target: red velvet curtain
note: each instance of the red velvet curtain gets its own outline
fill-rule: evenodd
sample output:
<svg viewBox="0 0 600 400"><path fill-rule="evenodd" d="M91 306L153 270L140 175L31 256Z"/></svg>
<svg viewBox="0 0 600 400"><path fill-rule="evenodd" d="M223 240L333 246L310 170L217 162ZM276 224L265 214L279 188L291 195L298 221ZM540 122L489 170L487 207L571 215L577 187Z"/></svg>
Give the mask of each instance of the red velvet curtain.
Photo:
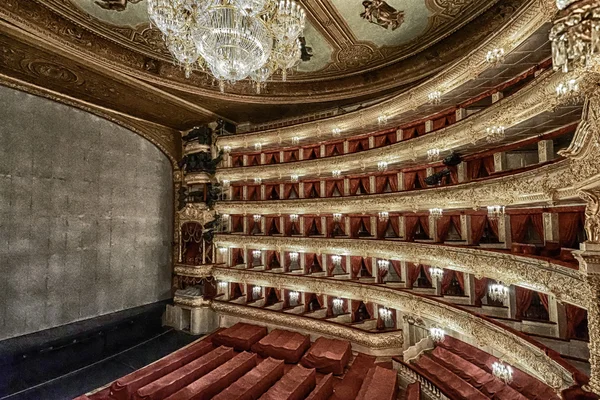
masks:
<svg viewBox="0 0 600 400"><path fill-rule="evenodd" d="M481 159L477 158L478 159L474 159L467 162L467 169L469 180L473 180L479 178L482 161Z"/></svg>
<svg viewBox="0 0 600 400"><path fill-rule="evenodd" d="M289 199L290 196L292 192L292 190L294 190L297 196L299 193L299 184L297 183L287 183L285 184L284 185L284 194L283 199Z"/></svg>
<svg viewBox="0 0 600 400"><path fill-rule="evenodd" d="M407 269L408 271L407 276L408 274L407 279L409 286L410 287L414 286L414 285L418 278L420 274L421 264L407 263Z"/></svg>
<svg viewBox="0 0 600 400"><path fill-rule="evenodd" d="M350 190L349 191L350 195L356 195L359 187L362 182L362 187L364 190L364 192L368 193L370 193L370 181L369 177L361 177L359 178L353 178L349 179Z"/></svg>
<svg viewBox="0 0 600 400"><path fill-rule="evenodd" d="M463 272L446 269L444 269L444 273L443 277L441 281L441 288L442 294L446 293L450 286L452 281L455 277L461 288L464 292L464 277Z"/></svg>
<svg viewBox="0 0 600 400"><path fill-rule="evenodd" d="M498 221L489 219L487 215L471 215L471 237L474 245L478 245L484 233L486 222L494 234L497 238L499 234L498 225Z"/></svg>
<svg viewBox="0 0 600 400"><path fill-rule="evenodd" d="M390 267L393 268L399 278L402 279L402 271L401 262L397 260L390 260Z"/></svg>
<svg viewBox="0 0 600 400"><path fill-rule="evenodd" d="M326 197L333 197L336 187L342 197L344 194L344 181L342 180L328 180L325 182L326 192Z"/></svg>
<svg viewBox="0 0 600 400"><path fill-rule="evenodd" d="M526 311L528 310L531 305L533 295L533 291L517 286L515 287L516 303L516 318L521 319Z"/></svg>
<svg viewBox="0 0 600 400"><path fill-rule="evenodd" d="M284 157L283 162L289 162L298 161L299 155L299 153L297 149L293 150L284 151Z"/></svg>
<svg viewBox="0 0 600 400"><path fill-rule="evenodd" d="M233 186L232 184L232 200L242 200L242 186Z"/></svg>
<svg viewBox="0 0 600 400"><path fill-rule="evenodd" d="M240 264L244 264L245 261L243 249L238 248L234 248L232 251L232 262L233 266Z"/></svg>
<svg viewBox="0 0 600 400"><path fill-rule="evenodd" d="M452 221L451 216L443 216L437 220L437 234L439 242L444 242L448 234Z"/></svg>
<svg viewBox="0 0 600 400"><path fill-rule="evenodd" d="M419 221L419 217L417 216L406 216L405 218L405 222L406 240L409 241L413 241L414 239L415 234L417 225Z"/></svg>
<svg viewBox="0 0 600 400"><path fill-rule="evenodd" d="M239 215L232 215L231 217L230 215L231 221L232 232L243 232L243 216Z"/></svg>
<svg viewBox="0 0 600 400"><path fill-rule="evenodd" d="M317 197L320 197L320 184L319 180L314 182L304 182L304 196L305 198L309 198L311 193L313 191L313 187L317 195Z"/></svg>
<svg viewBox="0 0 600 400"><path fill-rule="evenodd" d="M247 200L252 201L261 200L261 195L260 186L249 186L251 185L247 186Z"/></svg>
<svg viewBox="0 0 600 400"><path fill-rule="evenodd" d="M386 232L389 224L397 237L399 236L399 221L398 216L390 216L387 220L382 221L378 220L377 223L377 235L378 239L384 239Z"/></svg>
<svg viewBox="0 0 600 400"><path fill-rule="evenodd" d="M538 292L537 294L542 304L546 310L547 311L549 311L549 300L548 295Z"/></svg>
<svg viewBox="0 0 600 400"><path fill-rule="evenodd" d="M479 279L475 278L474 280L475 284L475 291L474 289L475 295L474 304L479 307L482 305L482 301L483 297L487 294L488 286L488 278L483 277L485 278Z"/></svg>
<svg viewBox="0 0 600 400"><path fill-rule="evenodd" d="M305 235L308 236L314 221L319 233L320 234L324 233L323 232L321 224L321 219L320 217L310 216L304 216L304 223Z"/></svg>
<svg viewBox="0 0 600 400"><path fill-rule="evenodd" d="M530 218L529 214L516 214L518 215L512 214L514 215L510 215L511 233L512 243L519 243L523 241L525 237L526 231L526 226Z"/></svg>
<svg viewBox="0 0 600 400"><path fill-rule="evenodd" d="M395 173L393 174L388 174L376 176L375 183L376 189L376 193L380 194L385 192L384 190L388 184L392 192L398 192L398 177Z"/></svg>
<svg viewBox="0 0 600 400"><path fill-rule="evenodd" d="M349 141L349 151L350 153L354 153L358 151L362 151L360 149L361 146L363 150L368 150L369 148L369 139L367 138L364 138L360 139Z"/></svg>
<svg viewBox="0 0 600 400"><path fill-rule="evenodd" d="M395 132L391 132L386 134L380 135L374 137L374 143L375 147L381 147L385 145L389 145L395 143L396 141L396 134Z"/></svg>
<svg viewBox="0 0 600 400"><path fill-rule="evenodd" d="M533 226L534 229L541 239L544 240L545 235L544 234L544 230L542 213L537 213L535 214L531 214L531 222Z"/></svg>
<svg viewBox="0 0 600 400"><path fill-rule="evenodd" d="M419 219L419 221L424 233L430 238L431 238L431 236L429 228L429 217L427 216L420 216Z"/></svg>
<svg viewBox="0 0 600 400"><path fill-rule="evenodd" d="M248 163L247 165L251 166L255 166L260 165L260 154L250 154L252 155L248 155Z"/></svg>
<svg viewBox="0 0 600 400"><path fill-rule="evenodd" d="M281 199L280 186L279 184L273 184L271 185L266 185L265 188L265 195L267 200L276 200Z"/></svg>
<svg viewBox="0 0 600 400"><path fill-rule="evenodd" d="M358 232L360 228L360 226L362 221L366 229L370 232L370 217L361 217L353 216L351 217L350 218L350 227L351 231L350 233L352 238L357 238L358 236Z"/></svg>
<svg viewBox="0 0 600 400"><path fill-rule="evenodd" d="M584 216L582 212L567 212L558 214L559 232L559 241L560 247L571 248L577 248L577 235L584 221Z"/></svg>
<svg viewBox="0 0 600 400"><path fill-rule="evenodd" d="M417 178L417 173L413 171L414 172L404 172L403 176L404 182L404 190L413 190L415 185L415 182Z"/></svg>
<svg viewBox="0 0 600 400"><path fill-rule="evenodd" d="M303 153L303 160L308 160L313 159L320 158L320 146L316 146L312 147L304 148Z"/></svg>
<svg viewBox="0 0 600 400"><path fill-rule="evenodd" d="M493 155L489 155L491 156L487 156L482 159L483 165L485 169L489 176L495 172L495 168L494 157Z"/></svg>
<svg viewBox="0 0 600 400"><path fill-rule="evenodd" d="M359 256L351 256L350 260L351 268L351 278L354 279L358 279L362 265L363 259L363 257Z"/></svg>
<svg viewBox="0 0 600 400"><path fill-rule="evenodd" d="M416 127L412 127L404 129L403 128L403 132L402 139L405 140L411 139L418 136Z"/></svg>
<svg viewBox="0 0 600 400"><path fill-rule="evenodd" d="M265 153L265 158L266 164L275 164L280 162L280 154L277 150L277 152Z"/></svg>
<svg viewBox="0 0 600 400"><path fill-rule="evenodd" d="M271 265L274 264L274 261L281 266L281 264L280 255L278 251L272 250L267 250L266 259L267 265L264 267L267 269L271 269Z"/></svg>
<svg viewBox="0 0 600 400"><path fill-rule="evenodd" d="M326 145L325 148L325 154L327 157L336 155L340 155L344 154L343 147L343 142L338 142L336 143L331 143Z"/></svg>
<svg viewBox="0 0 600 400"><path fill-rule="evenodd" d="M265 217L266 234L271 232L271 228L274 226L276 232L272 232L275 233L283 233L281 229L280 222L280 217L276 216L267 216L269 217Z"/></svg>
<svg viewBox="0 0 600 400"><path fill-rule="evenodd" d="M425 180L427 177L427 170L420 170L416 172L417 176L417 178L422 189L423 188L427 188L428 186Z"/></svg>
<svg viewBox="0 0 600 400"><path fill-rule="evenodd" d="M565 304L565 308L567 323L567 339L576 338L576 327L587 318L587 310L569 304Z"/></svg>

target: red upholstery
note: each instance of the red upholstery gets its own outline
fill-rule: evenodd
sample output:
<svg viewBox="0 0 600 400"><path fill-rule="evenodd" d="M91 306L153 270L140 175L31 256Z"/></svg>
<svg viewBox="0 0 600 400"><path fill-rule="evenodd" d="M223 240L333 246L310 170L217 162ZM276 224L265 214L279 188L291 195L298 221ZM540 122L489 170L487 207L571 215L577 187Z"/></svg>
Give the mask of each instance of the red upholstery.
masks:
<svg viewBox="0 0 600 400"><path fill-rule="evenodd" d="M274 385L264 394L260 398L260 400L302 400L315 388L316 382L316 374L315 369L306 369L299 365L297 365L290 370L287 374Z"/></svg>
<svg viewBox="0 0 600 400"><path fill-rule="evenodd" d="M526 397L533 400L558 400L559 398L551 387L522 371L513 367L513 380L509 385L515 389ZM492 370L492 364L499 359L477 348L450 336L446 336L444 340L438 344L443 347L491 374Z"/></svg>
<svg viewBox="0 0 600 400"><path fill-rule="evenodd" d="M406 400L421 400L421 391L420 382L415 382L408 385L406 391Z"/></svg>
<svg viewBox="0 0 600 400"><path fill-rule="evenodd" d="M117 400L129 400L138 389L174 371L184 365L208 353L214 349L210 341L200 341L189 346L179 350L158 361L136 371L117 380L110 385L111 396Z"/></svg>
<svg viewBox="0 0 600 400"><path fill-rule="evenodd" d="M268 358L262 362L222 392L213 398L213 400L256 400L263 394L284 375L284 360L276 360L272 358Z"/></svg>
<svg viewBox="0 0 600 400"><path fill-rule="evenodd" d="M153 382L137 390L134 395L134 399L155 400L163 399L188 385L233 358L235 354L232 348L224 347L220 347L207 354L191 362Z"/></svg>
<svg viewBox="0 0 600 400"><path fill-rule="evenodd" d="M286 363L295 364L299 362L303 354L307 351L310 346L310 340L309 336L304 335L294 332L279 329L275 329L257 343L252 346L252 351L259 354L262 358L271 357L278 359L283 359Z"/></svg>
<svg viewBox="0 0 600 400"><path fill-rule="evenodd" d="M333 393L333 383L334 379L332 374L329 374L324 377L321 380L316 386L315 388L305 400L328 400Z"/></svg>
<svg viewBox="0 0 600 400"><path fill-rule="evenodd" d="M315 368L322 373L332 373L335 375L341 375L350 360L351 354L351 345L349 341L330 339L319 337L301 360L301 364L309 368Z"/></svg>
<svg viewBox="0 0 600 400"><path fill-rule="evenodd" d="M420 373L425 376L435 385L452 398L475 400L483 400L488 398L468 383L463 380L458 376L446 368L437 363L426 355L422 355L413 367Z"/></svg>
<svg viewBox="0 0 600 400"><path fill-rule="evenodd" d="M356 399L359 400L370 400L374 399L381 400L396 400L398 393L398 376L396 370L391 370L377 366L375 366L369 370L366 376Z"/></svg>
<svg viewBox="0 0 600 400"><path fill-rule="evenodd" d="M80 395L82 396L79 396L73 399L74 400L89 400L89 397L85 395Z"/></svg>
<svg viewBox="0 0 600 400"><path fill-rule="evenodd" d="M206 400L211 399L256 366L257 362L257 355L245 352L244 351L222 365L167 398L167 400Z"/></svg>
<svg viewBox="0 0 600 400"><path fill-rule="evenodd" d="M238 351L250 351L252 345L260 341L263 337L267 335L267 328L259 326L242 323L238 323L223 331L216 334L212 339L213 344L226 346L235 348Z"/></svg>
<svg viewBox="0 0 600 400"><path fill-rule="evenodd" d="M490 397L500 400L527 400L527 398L486 371L442 347L436 347L431 356L437 362L448 369L480 391Z"/></svg>

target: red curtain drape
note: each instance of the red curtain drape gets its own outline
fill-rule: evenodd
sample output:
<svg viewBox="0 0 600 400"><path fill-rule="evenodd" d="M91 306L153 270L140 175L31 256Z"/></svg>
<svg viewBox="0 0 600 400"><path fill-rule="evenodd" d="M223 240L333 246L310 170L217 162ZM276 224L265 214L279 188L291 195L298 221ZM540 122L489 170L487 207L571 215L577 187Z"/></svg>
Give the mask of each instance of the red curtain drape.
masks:
<svg viewBox="0 0 600 400"><path fill-rule="evenodd" d="M343 142L339 142L335 143L330 143L325 146L325 154L327 157L332 156L340 155L344 154L343 147Z"/></svg>
<svg viewBox="0 0 600 400"><path fill-rule="evenodd" d="M424 232L430 239L431 237L429 226L429 217L427 216L420 216L419 219L419 221Z"/></svg>
<svg viewBox="0 0 600 400"><path fill-rule="evenodd" d="M367 138L363 138L361 139L353 140L348 142L349 144L349 151L350 153L354 153L358 151L368 150L369 148L369 139Z"/></svg>
<svg viewBox="0 0 600 400"><path fill-rule="evenodd" d="M377 237L380 239L384 239L388 226L392 226L391 227L397 238L399 235L399 220L397 216L389 216L388 219L383 221L377 220Z"/></svg>
<svg viewBox="0 0 600 400"><path fill-rule="evenodd" d="M326 197L333 197L333 195L336 189L340 194L342 197L344 194L344 181L342 180L327 180L325 184Z"/></svg>
<svg viewBox="0 0 600 400"><path fill-rule="evenodd" d="M370 181L369 177L361 177L359 178L353 178L349 179L350 189L350 194L352 195L356 195L360 184L362 184L363 194L367 193L368 195L370 192Z"/></svg>
<svg viewBox="0 0 600 400"><path fill-rule="evenodd" d="M414 285L418 278L420 274L421 265L419 264L411 263L407 263L407 271L408 269L407 276L407 280L410 288Z"/></svg>
<svg viewBox="0 0 600 400"><path fill-rule="evenodd" d="M290 162L297 161L298 159L298 150L296 149L297 150L292 150L284 151L284 157L283 162Z"/></svg>
<svg viewBox="0 0 600 400"><path fill-rule="evenodd" d="M385 145L389 145L395 143L396 141L396 134L395 132L391 132L386 134L380 135L374 137L374 143L375 147L381 147Z"/></svg>
<svg viewBox="0 0 600 400"><path fill-rule="evenodd" d="M531 214L531 222L535 231L542 240L544 240L544 233L543 218L541 213L537 213L535 214Z"/></svg>
<svg viewBox="0 0 600 400"><path fill-rule="evenodd" d="M246 195L247 200L252 201L257 200L261 200L261 197L260 186L253 186L249 185L248 187L247 185L247 197Z"/></svg>
<svg viewBox="0 0 600 400"><path fill-rule="evenodd" d="M565 304L565 308L567 323L567 339L576 338L576 330L577 326L587 318L587 310L569 304Z"/></svg>
<svg viewBox="0 0 600 400"><path fill-rule="evenodd" d="M409 127L411 128L407 128L403 129L402 139L405 140L411 139L415 137L417 137L417 131L416 127Z"/></svg>
<svg viewBox="0 0 600 400"><path fill-rule="evenodd" d="M284 194L283 199L289 199L290 196L292 192L292 190L294 190L297 196L299 193L299 184L297 183L287 183L285 184L284 185Z"/></svg>
<svg viewBox="0 0 600 400"><path fill-rule="evenodd" d="M392 174L388 174L376 176L375 181L376 193L384 193L384 189L389 185L389 190L390 188L392 192L396 192L398 189L398 177L396 173Z"/></svg>
<svg viewBox="0 0 600 400"><path fill-rule="evenodd" d="M393 268L395 272L400 279L402 279L402 271L401 262L398 260L390 260L390 268Z"/></svg>
<svg viewBox="0 0 600 400"><path fill-rule="evenodd" d="M417 177L417 173L413 171L414 172L404 172L403 174L404 186L404 190L412 190L415 188L415 184Z"/></svg>
<svg viewBox="0 0 600 400"><path fill-rule="evenodd" d="M523 241L525 237L526 231L526 226L529 220L530 215L526 214L521 214L517 215L510 215L511 233L512 243L518 243Z"/></svg>
<svg viewBox="0 0 600 400"><path fill-rule="evenodd" d="M467 168L469 180L473 180L479 178L479 173L481 168L482 160L478 158L479 159L474 159L467 162Z"/></svg>
<svg viewBox="0 0 600 400"><path fill-rule="evenodd" d="M427 170L420 170L416 172L417 178L422 189L423 188L427 188L428 186L425 180L427 177Z"/></svg>
<svg viewBox="0 0 600 400"><path fill-rule="evenodd" d="M414 239L415 234L417 225L419 221L419 217L417 216L406 216L405 219L405 224L406 240L409 241L413 241Z"/></svg>
<svg viewBox="0 0 600 400"><path fill-rule="evenodd" d="M475 295L474 304L479 307L482 305L482 301L483 297L487 294L488 286L488 278L483 278L479 279L475 278L474 280L475 284L475 291L474 289Z"/></svg>
<svg viewBox="0 0 600 400"><path fill-rule="evenodd" d="M482 159L483 165L485 169L488 174L489 175L493 174L495 170L494 157L493 155L489 155L491 156L487 156Z"/></svg>
<svg viewBox="0 0 600 400"><path fill-rule="evenodd" d="M351 256L350 262L351 266L351 271L352 279L357 279L359 276L362 265L363 259L363 257L359 256Z"/></svg>
<svg viewBox="0 0 600 400"><path fill-rule="evenodd" d="M242 186L233 186L232 184L232 200L241 200L242 198Z"/></svg>
<svg viewBox="0 0 600 400"><path fill-rule="evenodd" d="M463 272L446 269L444 269L444 275L441 281L441 290L444 295L449 288L453 279L456 278L457 281L462 290L464 291L464 276Z"/></svg>
<svg viewBox="0 0 600 400"><path fill-rule="evenodd" d="M323 232L321 224L321 219L320 217L310 216L304 216L304 223L305 235L308 236L314 221L316 226L319 233L320 235Z"/></svg>
<svg viewBox="0 0 600 400"><path fill-rule="evenodd" d="M363 223L365 228L370 232L371 227L370 224L370 217L360 217L352 216L354 217L350 217L350 221L351 237L355 238L358 237L358 232L360 228L361 222Z"/></svg>
<svg viewBox="0 0 600 400"><path fill-rule="evenodd" d="M317 197L320 197L320 184L319 180L314 182L304 182L304 196L305 198L309 198L311 193L314 189L317 195Z"/></svg>
<svg viewBox="0 0 600 400"><path fill-rule="evenodd" d="M244 264L245 261L243 249L238 248L234 248L232 251L232 263L233 265Z"/></svg>
<svg viewBox="0 0 600 400"><path fill-rule="evenodd" d="M270 153L265 153L265 158L266 164L272 164L279 163L280 161L280 153L278 152L272 152Z"/></svg>
<svg viewBox="0 0 600 400"><path fill-rule="evenodd" d="M269 269L273 268L270 266L274 265L276 267L277 263L280 267L281 265L280 255L278 251L272 250L267 250L266 258L267 262L267 264L264 268Z"/></svg>
<svg viewBox="0 0 600 400"><path fill-rule="evenodd" d="M438 239L440 242L444 242L448 234L452 221L451 216L443 216L437 220L437 233Z"/></svg>
<svg viewBox="0 0 600 400"><path fill-rule="evenodd" d="M280 223L280 217L276 216L266 216L265 219L266 232L264 233L267 234L269 233L273 230L270 228L274 227L276 231L272 233L282 233Z"/></svg>
<svg viewBox="0 0 600 400"><path fill-rule="evenodd" d="M583 213L579 212L567 212L558 214L559 232L559 243L561 247L570 248L577 248L577 235L582 226L582 222L584 219Z"/></svg>
<svg viewBox="0 0 600 400"><path fill-rule="evenodd" d="M489 219L487 215L471 215L471 236L472 240L475 245L479 244L484 232L486 223L497 238L499 234L498 225L498 221Z"/></svg>
<svg viewBox="0 0 600 400"><path fill-rule="evenodd" d="M533 291L517 286L515 287L516 303L516 318L521 319L526 311L528 310L531 305L533 295Z"/></svg>
<svg viewBox="0 0 600 400"><path fill-rule="evenodd" d="M319 158L320 156L320 146L314 146L316 147L312 147L304 148L303 153L303 160L307 160Z"/></svg>
<svg viewBox="0 0 600 400"><path fill-rule="evenodd" d="M549 299L547 294L542 293L538 292L538 297L539 297L542 304L546 310L547 311L549 311Z"/></svg>

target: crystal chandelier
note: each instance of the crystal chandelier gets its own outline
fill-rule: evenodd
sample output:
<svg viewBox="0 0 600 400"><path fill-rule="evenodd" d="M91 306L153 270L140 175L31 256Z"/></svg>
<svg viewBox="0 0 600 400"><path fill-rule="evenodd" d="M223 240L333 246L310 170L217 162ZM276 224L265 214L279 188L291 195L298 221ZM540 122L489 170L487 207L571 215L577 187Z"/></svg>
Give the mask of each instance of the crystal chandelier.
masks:
<svg viewBox="0 0 600 400"><path fill-rule="evenodd" d="M336 127L332 129L332 134L335 138L336 137L340 136L341 132L341 129L338 127Z"/></svg>
<svg viewBox="0 0 600 400"><path fill-rule="evenodd" d="M334 213L333 216L333 221L336 222L340 222L342 217L342 214L340 213Z"/></svg>
<svg viewBox="0 0 600 400"><path fill-rule="evenodd" d="M299 178L299 176L295 174L291 175L290 178L291 182L298 182Z"/></svg>
<svg viewBox="0 0 600 400"><path fill-rule="evenodd" d="M219 250L220 253L223 254L227 253L228 249L225 247L220 247Z"/></svg>
<svg viewBox="0 0 600 400"><path fill-rule="evenodd" d="M429 103L433 105L436 105L441 103L441 92L439 91L434 91L430 93L429 92L428 97Z"/></svg>
<svg viewBox="0 0 600 400"><path fill-rule="evenodd" d="M151 20L163 34L166 46L176 61L183 66L186 76L190 76L193 70L201 70L208 69L219 82L219 88L224 91L224 82L234 83L248 78L254 81L258 92L267 80L277 71L281 71L282 79L286 79L287 71L300 63L301 51L299 38L302 34L305 26L305 11L293 0L148 0L148 12Z"/></svg>
<svg viewBox="0 0 600 400"><path fill-rule="evenodd" d="M383 211L378 213L378 217L379 221L383 222L387 221L389 217L389 213L385 211Z"/></svg>
<svg viewBox="0 0 600 400"><path fill-rule="evenodd" d="M289 217L291 222L297 222L299 218L299 215L297 214L290 214L290 216Z"/></svg>
<svg viewBox="0 0 600 400"><path fill-rule="evenodd" d="M508 384L512 381L513 377L513 370L511 366L505 364L501 361L497 361L492 364L492 371L493 375Z"/></svg>
<svg viewBox="0 0 600 400"><path fill-rule="evenodd" d="M299 258L299 254L296 252L292 252L290 253L289 254L291 263L292 262L297 262Z"/></svg>
<svg viewBox="0 0 600 400"><path fill-rule="evenodd" d="M299 292L295 291L293 291L289 293L290 304L291 303L293 304L291 305L297 304L299 300Z"/></svg>
<svg viewBox="0 0 600 400"><path fill-rule="evenodd" d="M332 177L335 178L340 178L341 174L341 170L333 170L332 173Z"/></svg>
<svg viewBox="0 0 600 400"><path fill-rule="evenodd" d="M260 223L262 219L262 215L258 214L254 214L256 215L253 215L253 220L258 223L259 221Z"/></svg>
<svg viewBox="0 0 600 400"><path fill-rule="evenodd" d="M488 219L489 218L493 220L497 220L505 215L505 207L503 206L496 205L494 206L487 206L488 215Z"/></svg>
<svg viewBox="0 0 600 400"><path fill-rule="evenodd" d="M341 314L343 311L343 299L339 298L335 298L334 300L333 298L333 310L334 314Z"/></svg>
<svg viewBox="0 0 600 400"><path fill-rule="evenodd" d="M443 329L434 327L430 329L430 336L433 341L437 343L443 341L445 336L445 333Z"/></svg>
<svg viewBox="0 0 600 400"><path fill-rule="evenodd" d="M256 177L258 178L254 178L254 182L255 184L259 184L259 186L262 182L262 178Z"/></svg>
<svg viewBox="0 0 600 400"><path fill-rule="evenodd" d="M377 262L378 268L379 270L384 271L388 271L389 267L389 261L387 260L379 259Z"/></svg>
<svg viewBox="0 0 600 400"><path fill-rule="evenodd" d="M221 280L218 284L218 287L222 290L226 289L226 288L228 284L228 282L222 281Z"/></svg>
<svg viewBox="0 0 600 400"><path fill-rule="evenodd" d="M581 96L579 90L579 82L575 79L569 79L568 81L559 83L556 87L556 94L558 99L562 102L566 104L576 104L581 101Z"/></svg>
<svg viewBox="0 0 600 400"><path fill-rule="evenodd" d="M439 208L433 208L429 209L430 216L434 218L434 219L438 219L442 217L443 213L443 209Z"/></svg>
<svg viewBox="0 0 600 400"><path fill-rule="evenodd" d="M505 53L503 48L495 48L495 49L488 51L487 55L486 56L486 62L490 63L491 64L496 64L501 62L505 59L504 58Z"/></svg>
<svg viewBox="0 0 600 400"><path fill-rule="evenodd" d="M258 286L254 286L252 290L253 294L253 297L256 298L260 297L260 296L262 293L262 287Z"/></svg>
<svg viewBox="0 0 600 400"><path fill-rule="evenodd" d="M431 149L427 150L427 157L428 161L433 161L437 159L439 157L440 151L439 149L435 148L436 149Z"/></svg>
<svg viewBox="0 0 600 400"><path fill-rule="evenodd" d="M388 322L392 320L392 311L387 308L383 307L379 309L379 314L384 323Z"/></svg>
<svg viewBox="0 0 600 400"><path fill-rule="evenodd" d="M224 153L229 154L231 152L232 148L231 146L227 145L223 147L223 149Z"/></svg>
<svg viewBox="0 0 600 400"><path fill-rule="evenodd" d="M300 137L296 136L295 136L290 140L292 140L292 144L294 145L298 145L300 140Z"/></svg>
<svg viewBox="0 0 600 400"><path fill-rule="evenodd" d="M552 44L552 59L554 69L567 72L578 67L590 68L598 65L598 53L600 49L600 20L598 16L600 12L600 0L556 0L556 4L560 11L553 23L549 38Z"/></svg>
<svg viewBox="0 0 600 400"><path fill-rule="evenodd" d="M388 121L389 117L388 115L384 113L379 116L377 120L380 125L386 124Z"/></svg>
<svg viewBox="0 0 600 400"><path fill-rule="evenodd" d="M505 127L503 126L493 126L486 128L487 138L486 138L488 142L491 142L503 139L505 136Z"/></svg>
<svg viewBox="0 0 600 400"><path fill-rule="evenodd" d="M442 269L435 267L430 267L429 269L432 279L440 279L440 281L443 277L444 273L443 269Z"/></svg>
<svg viewBox="0 0 600 400"><path fill-rule="evenodd" d="M256 260L260 260L262 254L261 250L253 250L252 254L254 259Z"/></svg>
<svg viewBox="0 0 600 400"><path fill-rule="evenodd" d="M378 171L381 172L385 172L388 168L388 163L385 161L379 161L377 165Z"/></svg>
<svg viewBox="0 0 600 400"><path fill-rule="evenodd" d="M339 255L332 255L331 257L333 265L336 266L341 266L341 261L342 257Z"/></svg>
<svg viewBox="0 0 600 400"><path fill-rule="evenodd" d="M497 302L504 302L505 300L508 296L508 287L504 285L501 283L494 283L489 286L488 295L491 300Z"/></svg>

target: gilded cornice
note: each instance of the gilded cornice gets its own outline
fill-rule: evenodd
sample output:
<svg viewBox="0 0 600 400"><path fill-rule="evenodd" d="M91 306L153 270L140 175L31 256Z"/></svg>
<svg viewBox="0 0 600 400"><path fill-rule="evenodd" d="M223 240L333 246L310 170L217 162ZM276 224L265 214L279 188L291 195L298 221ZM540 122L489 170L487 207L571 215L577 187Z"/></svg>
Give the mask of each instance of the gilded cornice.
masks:
<svg viewBox="0 0 600 400"><path fill-rule="evenodd" d="M473 274L478 277L486 277L509 284L525 287L538 291L555 295L560 300L586 309L587 303L584 278L579 271L540 259L474 248L398 241L347 239L333 239L286 237L227 235L218 235L214 239L219 246L224 247L286 251L298 251L322 254L354 255L420 263Z"/></svg>
<svg viewBox="0 0 600 400"><path fill-rule="evenodd" d="M288 274L278 274L236 269L216 268L215 277L220 281L242 282L269 287L290 289L321 294L325 294L372 302L426 319L431 320L448 329L474 338L504 354L508 362L521 365L553 388L566 389L574 383L569 372L545 354L543 350L513 333L504 329L500 326L457 307L423 296L416 295L406 290L399 290L349 281L321 278L317 278ZM286 325L291 316L287 314L282 314L280 323ZM271 314L258 315L252 315L252 318L267 318L271 321ZM238 308L234 305L212 302L216 311L220 311L216 304Z"/></svg>
<svg viewBox="0 0 600 400"><path fill-rule="evenodd" d="M179 296L175 295L173 300L175 304L186 307L195 307L193 308L202 307L210 307L213 301L209 300L205 300L202 296Z"/></svg>
<svg viewBox="0 0 600 400"><path fill-rule="evenodd" d="M343 136L350 136L359 132L363 132L367 129L376 129L378 116L385 114L391 117L390 124L394 123L393 116L398 115L428 103L428 94L436 90L447 93L476 77L488 67L485 60L488 51L498 48L502 48L508 53L515 49L544 24L550 21L556 10L552 0L535 0L522 10L504 29L500 30L480 47L457 62L450 65L441 73L410 90L373 106L339 116L329 118L315 122L311 122L288 127L218 138L217 145L221 147L229 146L233 149L246 149L259 142L266 146L271 145L279 145L283 143L291 143L291 138L296 136L302 139L303 143L316 142L324 139L324 135L329 135L334 128L341 128Z"/></svg>
<svg viewBox="0 0 600 400"><path fill-rule="evenodd" d="M141 136L153 144L166 155L173 166L173 168L177 168L177 164L181 157L181 136L179 132L173 129L111 110L88 102L29 83L15 79L6 75L0 74L0 85L15 89L37 96L43 97L96 115L107 120L117 124Z"/></svg>
<svg viewBox="0 0 600 400"><path fill-rule="evenodd" d="M207 265L193 266L182 264L175 264L174 273L177 275L193 277L202 278L206 278L212 276L214 271L214 265Z"/></svg>
<svg viewBox="0 0 600 400"><path fill-rule="evenodd" d="M216 176L218 180L240 181L253 179L258 176L264 180L288 178L293 174L300 176L318 176L322 174L329 178L332 170L349 171L358 170L376 166L379 161L385 161L396 168L408 162L427 162L427 150L434 148L441 149L446 152L467 147L475 152L477 147L489 144L486 128L495 125L500 125L509 128L543 113L552 110L559 104L555 95L556 85L568 78L560 74L549 71L540 76L513 96L506 98L469 118L437 131L406 141L402 141L391 145L359 152L333 157L289 163L218 169ZM499 138L495 142L503 139Z"/></svg>
<svg viewBox="0 0 600 400"><path fill-rule="evenodd" d="M339 324L322 320L314 319L283 312L246 306L225 302L213 301L211 306L213 310L221 314L230 315L255 321L261 321L273 325L295 329L331 336L336 338L345 339L357 344L373 349L379 350L384 349L401 349L403 345L403 337L402 332L371 333Z"/></svg>

